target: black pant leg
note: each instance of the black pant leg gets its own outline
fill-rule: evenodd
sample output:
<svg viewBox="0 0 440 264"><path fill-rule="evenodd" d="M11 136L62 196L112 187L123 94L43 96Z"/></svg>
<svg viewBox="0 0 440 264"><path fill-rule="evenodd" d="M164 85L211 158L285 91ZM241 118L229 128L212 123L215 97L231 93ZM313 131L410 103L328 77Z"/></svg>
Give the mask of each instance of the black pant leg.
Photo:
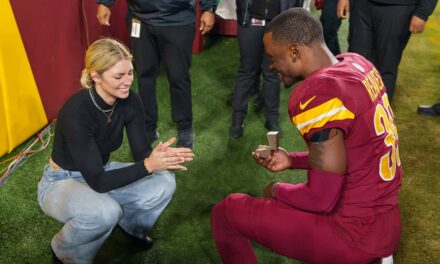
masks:
<svg viewBox="0 0 440 264"><path fill-rule="evenodd" d="M257 82L260 77L262 58L264 50L262 40L265 28L260 26L253 26L243 27L237 24L237 37L239 46L240 58L240 65L237 74L233 102L233 118L242 119L246 116L248 104L248 99Z"/></svg>
<svg viewBox="0 0 440 264"><path fill-rule="evenodd" d="M158 114L156 96L156 78L158 77L160 70L160 52L156 39L148 25L142 22L141 26L140 37L138 38L129 36L134 59L134 65L138 83L138 91L144 105L146 116L147 131L155 130L157 126ZM131 32L131 21L128 21L129 32Z"/></svg>
<svg viewBox="0 0 440 264"><path fill-rule="evenodd" d="M277 73L269 69L270 60L266 53L264 53L263 56L262 68L263 76L264 83L263 84L262 96L264 101L264 109L266 121L274 124L278 124L279 118L280 93L280 81L279 77Z"/></svg>
<svg viewBox="0 0 440 264"><path fill-rule="evenodd" d="M384 83L387 89L387 92L390 102L393 98L398 72L398 69L402 56L404 50L407 44L411 34L409 30L409 25L415 9L415 5L380 5L374 4L372 11L374 23L375 33L374 51L375 53L373 62L381 74Z"/></svg>
<svg viewBox="0 0 440 264"><path fill-rule="evenodd" d="M184 130L192 128L192 122L193 118L192 109L191 83L190 72L192 57L192 45L195 33L195 24L188 24L190 25L167 27L157 27L159 39L159 44L163 53L163 57L168 80L169 83L172 115L172 119L176 124L178 130Z"/></svg>
<svg viewBox="0 0 440 264"><path fill-rule="evenodd" d="M369 0L351 0L350 3L349 31L349 46L348 50L351 52L357 53L363 56L370 61L373 62L374 60L373 52L375 35L371 13L371 6Z"/></svg>
<svg viewBox="0 0 440 264"><path fill-rule="evenodd" d="M337 16L337 6L338 0L324 0L320 20L323 27L323 32L325 41L328 47L333 54L336 55L340 53L340 48L338 36L338 32L341 22L341 21Z"/></svg>

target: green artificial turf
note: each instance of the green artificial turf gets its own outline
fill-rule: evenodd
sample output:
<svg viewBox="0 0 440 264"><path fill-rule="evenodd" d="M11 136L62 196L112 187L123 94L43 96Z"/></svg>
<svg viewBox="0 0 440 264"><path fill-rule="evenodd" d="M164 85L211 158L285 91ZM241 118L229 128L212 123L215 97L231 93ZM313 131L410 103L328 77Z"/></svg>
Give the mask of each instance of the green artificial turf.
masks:
<svg viewBox="0 0 440 264"><path fill-rule="evenodd" d="M431 104L440 101L440 9L437 5L435 12L430 18L423 33L412 36L404 54L400 67L394 101L392 105L396 116L400 142L400 154L403 162L404 174L403 184L400 194L400 205L403 228L400 246L396 257L399 263L440 263L440 216L439 212L440 206L440 182L437 178L440 171L440 117L431 117L416 115L416 109L419 104Z"/></svg>
<svg viewBox="0 0 440 264"><path fill-rule="evenodd" d="M244 136L238 140L229 139L228 132L231 120L231 99L239 57L236 40L232 38L218 38L210 36L207 40L205 51L193 59L192 70L194 126L196 137L194 149L195 159L188 167L188 172L176 171L177 189L174 198L153 229L151 235L157 242L151 250L145 252L119 233L112 234L101 249L95 263L221 263L210 231L210 210L214 204L231 192L242 192L257 196L262 196L261 190L269 181L284 181L295 182L304 181L305 173L294 171L272 174L255 164L249 153L259 144L266 144L263 113L254 113L251 105L246 119ZM421 103L433 103L440 95L440 20L437 11L424 33L413 37L407 47L401 65L393 105L400 138L400 153L404 169L404 178L400 199L403 227L401 243L395 258L395 263L436 263L440 259L439 204L439 181L435 178L440 170L439 151L440 117L423 117L415 114L416 106ZM50 239L63 225L42 213L37 202L37 182L50 155L51 144L47 149L33 156L13 174L4 186L0 187L0 263L51 263ZM170 117L169 94L166 78L162 74L158 80L159 124L160 141L176 135L175 127ZM287 100L291 90L281 89L280 117L283 134L279 144L289 150L302 150L306 148L296 129L292 127L287 115ZM260 263L299 263L278 255L260 246L254 245ZM113 160L132 161L128 146L125 141L123 147L112 155ZM343 23L340 36L342 50L346 50L347 22ZM15 154L24 147L20 147L2 160Z"/></svg>

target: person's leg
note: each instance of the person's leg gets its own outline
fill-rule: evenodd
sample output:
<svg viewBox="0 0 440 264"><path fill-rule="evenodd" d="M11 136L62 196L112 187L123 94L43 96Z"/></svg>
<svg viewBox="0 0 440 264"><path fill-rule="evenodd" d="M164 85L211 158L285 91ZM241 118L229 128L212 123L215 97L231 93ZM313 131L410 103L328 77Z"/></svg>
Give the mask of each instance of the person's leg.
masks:
<svg viewBox="0 0 440 264"><path fill-rule="evenodd" d="M252 104L253 106L254 111L257 113L261 111L264 107L264 100L262 91L260 89L260 78L257 78L257 81L253 88L251 92L251 96L254 96L254 99ZM256 76L261 76L261 72L260 72L256 74L258 75Z"/></svg>
<svg viewBox="0 0 440 264"><path fill-rule="evenodd" d="M145 177L129 185L109 192L109 195L119 203L123 211L123 215L119 221L119 226L128 233L140 239L144 239L151 229L158 218L171 200L176 188L175 178L173 173L168 171L160 171L154 173L150 176ZM111 162L108 169L114 169L126 166L129 164Z"/></svg>
<svg viewBox="0 0 440 264"><path fill-rule="evenodd" d="M261 70L262 54L262 34L264 33L265 27L257 26L253 26L243 27L239 25L237 27L237 37L239 46L240 60L240 65L237 73L232 107L233 111L232 116L232 125L230 131L230 135L234 138L238 138L242 136L243 132L243 122L246 115L247 114L248 102L249 97L258 82L259 74Z"/></svg>
<svg viewBox="0 0 440 264"><path fill-rule="evenodd" d="M195 33L195 24L188 24L190 25L166 27L155 27L155 32L159 39L158 43L162 50L170 91L172 119L176 124L178 132L178 136L176 146L193 148L194 134L192 128L193 117L192 108L191 82L190 71L192 56L192 45Z"/></svg>
<svg viewBox="0 0 440 264"><path fill-rule="evenodd" d="M374 63L374 58L373 49L374 51L375 28L373 27L371 13L371 4L369 0L351 0L350 3L349 32L348 43L349 41L349 46L348 51L360 54L373 63Z"/></svg>
<svg viewBox="0 0 440 264"><path fill-rule="evenodd" d="M414 14L415 5L383 5L373 4L372 13L376 35L375 38L375 59L374 63L381 75L384 83L387 89L387 93L390 101L392 101L396 83L399 65L402 57L403 51L407 44L411 34L409 30L409 26L413 12Z"/></svg>
<svg viewBox="0 0 440 264"><path fill-rule="evenodd" d="M66 263L92 263L100 248L122 215L122 210L118 203L112 198L108 194L95 192L84 182L79 179L83 179L78 172L72 172L61 170L55 172L48 169L39 184L39 202L42 209L46 214L64 223L63 227L53 238L51 244L53 250L58 258Z"/></svg>
<svg viewBox="0 0 440 264"><path fill-rule="evenodd" d="M262 65L264 82L262 91L262 95L264 102L264 111L266 120L265 127L270 131L277 131L282 132L279 123L279 115L280 93L280 80L278 74L273 71L269 68L270 60L263 50L263 61Z"/></svg>
<svg viewBox="0 0 440 264"><path fill-rule="evenodd" d="M160 48L158 45L156 36L152 34L150 26L142 22L141 26L139 38L134 37L130 37L131 48L134 58L133 62L134 62L135 71L138 82L138 90L144 106L146 115L146 122L149 139L151 142L155 140L157 136L156 132L158 119L158 109L156 97L156 80L160 72ZM131 21L128 22L129 33L131 31Z"/></svg>
<svg viewBox="0 0 440 264"><path fill-rule="evenodd" d="M254 241L282 255L309 263L369 263L376 259L352 250L334 234L327 215L309 213L295 209L275 199L255 198L242 194L232 194L212 208L211 227L217 247L224 263L258 263L250 241Z"/></svg>
<svg viewBox="0 0 440 264"><path fill-rule="evenodd" d="M322 24L324 37L326 43L331 52L335 55L339 54L341 52L338 37L338 32L341 22L337 15L337 10L336 12L338 0L324 0L323 3L322 14L321 12L320 20Z"/></svg>
<svg viewBox="0 0 440 264"><path fill-rule="evenodd" d="M159 37L159 44L163 52L163 57L169 84L172 112L172 117L177 126L178 130L187 129L192 128L192 107L190 70L192 57L192 47L195 31L195 26L191 23L190 25L170 27L154 27Z"/></svg>

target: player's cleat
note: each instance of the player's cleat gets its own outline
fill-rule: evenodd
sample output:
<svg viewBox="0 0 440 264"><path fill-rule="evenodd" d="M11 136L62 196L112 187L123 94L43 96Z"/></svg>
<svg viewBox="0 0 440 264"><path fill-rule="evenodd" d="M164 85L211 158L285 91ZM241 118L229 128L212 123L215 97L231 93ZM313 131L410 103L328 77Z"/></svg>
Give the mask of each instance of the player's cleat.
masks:
<svg viewBox="0 0 440 264"><path fill-rule="evenodd" d="M381 263L379 264L393 264L393 255L391 255L387 257L381 259Z"/></svg>
<svg viewBox="0 0 440 264"><path fill-rule="evenodd" d="M440 114L440 102L432 105L422 105L418 106L417 113L423 115L435 116L439 116Z"/></svg>

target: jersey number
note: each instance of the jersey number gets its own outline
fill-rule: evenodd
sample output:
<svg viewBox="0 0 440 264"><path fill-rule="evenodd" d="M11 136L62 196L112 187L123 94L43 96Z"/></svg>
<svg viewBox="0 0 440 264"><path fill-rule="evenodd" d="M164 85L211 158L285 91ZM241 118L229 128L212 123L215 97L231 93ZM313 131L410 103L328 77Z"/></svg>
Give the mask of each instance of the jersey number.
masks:
<svg viewBox="0 0 440 264"><path fill-rule="evenodd" d="M379 136L385 133L384 143L390 150L380 158L379 170L381 178L385 181L390 181L394 179L396 171L396 167L401 165L398 146L397 147L396 143L398 139L398 135L396 127L394 123L394 118L393 113L390 106L388 98L385 93L382 97L383 105L379 104L376 107L374 118L374 123L376 135Z"/></svg>

